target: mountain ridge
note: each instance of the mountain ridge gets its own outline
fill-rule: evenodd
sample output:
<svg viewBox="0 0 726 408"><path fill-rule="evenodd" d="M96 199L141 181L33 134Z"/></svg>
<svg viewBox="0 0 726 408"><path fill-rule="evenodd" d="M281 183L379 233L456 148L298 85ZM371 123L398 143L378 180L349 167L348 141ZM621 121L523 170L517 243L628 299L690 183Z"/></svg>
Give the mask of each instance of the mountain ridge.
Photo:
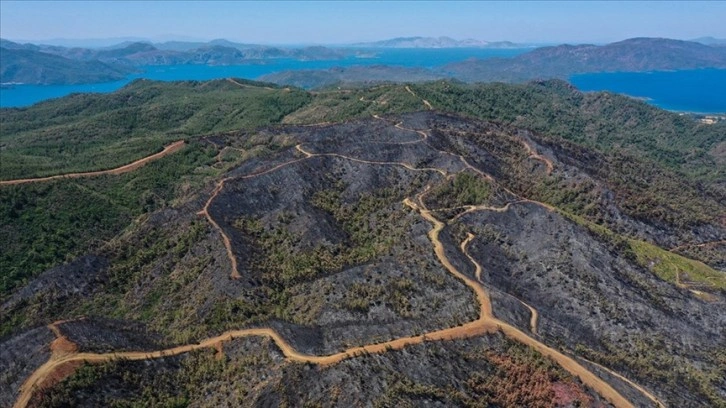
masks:
<svg viewBox="0 0 726 408"><path fill-rule="evenodd" d="M411 82L424 81L434 77L442 79L455 79L467 82L498 82L519 83L534 80L561 79L567 80L571 75L585 73L616 72L637 72L682 70L706 68L726 69L726 48L710 46L693 42L656 38L634 38L606 45L562 45L537 48L531 51L508 58L473 59L452 63L423 72L401 67L388 67L388 74L385 67L332 68L327 70L305 71L286 71L265 75L259 79L280 84L287 83L312 88L340 83L345 84L365 83L367 78L376 78L379 82L396 81L408 71L412 74Z"/></svg>
<svg viewBox="0 0 726 408"><path fill-rule="evenodd" d="M524 48L528 46L507 41L499 41L493 42L471 39L456 40L450 37L445 36L437 37L424 37L417 36L413 37L400 37L384 40L369 42L354 43L352 46L359 47L384 48L493 48L497 49L516 48Z"/></svg>
<svg viewBox="0 0 726 408"><path fill-rule="evenodd" d="M726 69L726 47L712 46L694 42L657 38L633 38L605 45L562 45L537 48L510 58L473 59L431 68L371 67L365 66L309 71L284 71L260 78L282 84L289 80L292 85L300 84L309 89L339 83L360 83L405 81L405 73L410 72L415 80L427 80L439 78L453 78L469 82L522 82L535 79L566 78L574 74L600 72L634 72L707 68ZM263 61L270 59L288 58L303 61L318 60L333 61L355 56L368 55L368 51L357 48L331 48L320 46L289 48L236 43L225 40L215 40L205 43L175 43L153 44L145 42L132 42L122 46L95 49L19 44L3 39L0 45L10 56L25 50L25 64L41 67L52 64L46 55L52 55L79 62L76 66L65 59L54 68L64 70L64 76L57 76L52 81L36 76L27 76L22 81L9 75L13 72L5 70L2 82L59 83L65 78L74 77L73 82L92 82L102 78L120 78L117 76L101 76L89 74L83 63L106 64L120 72L131 71L140 66L193 64L210 65L231 65ZM451 44L450 39L441 37L436 45ZM422 37L406 37L403 41L420 41Z"/></svg>

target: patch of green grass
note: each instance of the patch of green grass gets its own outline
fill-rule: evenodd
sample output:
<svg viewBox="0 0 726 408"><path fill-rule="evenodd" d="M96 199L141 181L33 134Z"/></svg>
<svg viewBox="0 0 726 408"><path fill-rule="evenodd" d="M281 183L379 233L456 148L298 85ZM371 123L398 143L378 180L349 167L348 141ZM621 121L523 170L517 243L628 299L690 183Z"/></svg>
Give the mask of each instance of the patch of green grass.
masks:
<svg viewBox="0 0 726 408"><path fill-rule="evenodd" d="M619 249L621 253L635 261L638 265L649 270L661 279L670 283L677 284L677 273L681 280L699 284L719 290L726 290L726 275L719 272L699 261L687 258L681 255L667 251L653 244L640 240L624 237L603 226L599 225L580 216L559 210L561 214L580 225L585 227L607 242Z"/></svg>
<svg viewBox="0 0 726 408"><path fill-rule="evenodd" d="M635 255L637 260L640 265L646 267L663 280L673 283L677 283L677 274L680 274L680 280L696 283L722 290L726 290L726 274L717 271L699 261L693 260L665 250L655 245L642 241L630 239L629 244Z"/></svg>

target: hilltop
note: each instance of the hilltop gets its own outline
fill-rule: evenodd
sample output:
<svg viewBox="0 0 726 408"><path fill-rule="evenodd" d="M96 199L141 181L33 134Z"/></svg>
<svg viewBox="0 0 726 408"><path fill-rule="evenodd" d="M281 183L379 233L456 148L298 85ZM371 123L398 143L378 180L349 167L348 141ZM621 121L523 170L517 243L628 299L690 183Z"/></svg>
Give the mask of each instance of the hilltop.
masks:
<svg viewBox="0 0 726 408"><path fill-rule="evenodd" d="M75 95L26 108L0 110L5 180L73 173L75 177L0 186L4 280L0 302L0 400L4 406L18 401L46 407L149 403L162 406L287 405L598 406L722 406L726 357L721 344L726 296L724 123L706 125L619 95L581 92L558 80L512 85L442 81L308 92L264 83L233 79L168 83L139 80L112 94ZM182 139L185 145L130 172L98 175L84 173L119 167L159 152L163 146Z"/></svg>

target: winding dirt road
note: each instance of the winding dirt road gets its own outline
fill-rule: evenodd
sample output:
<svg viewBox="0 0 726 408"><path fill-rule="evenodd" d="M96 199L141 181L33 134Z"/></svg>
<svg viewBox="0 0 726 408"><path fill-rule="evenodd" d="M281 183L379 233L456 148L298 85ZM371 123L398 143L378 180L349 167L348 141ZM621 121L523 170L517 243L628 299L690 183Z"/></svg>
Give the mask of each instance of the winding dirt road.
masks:
<svg viewBox="0 0 726 408"><path fill-rule="evenodd" d="M468 252L467 248L470 243L476 236L469 232L466 239L460 243L460 249L475 266L475 275L476 279L480 284L484 284L481 276L483 271L481 266ZM533 334L537 334L537 327L539 314L538 314L537 310L525 302L515 296L503 291L497 290L497 292L502 293L515 299L530 310L530 330ZM509 204L502 208L509 209ZM501 211L495 208L494 211Z"/></svg>
<svg viewBox="0 0 726 408"><path fill-rule="evenodd" d="M454 216L451 221L455 221L467 214L477 211L482 211L505 212L510 209L511 205L520 202L519 201L512 203L508 203L501 207L493 207L486 205L470 205L458 207L466 210Z"/></svg>
<svg viewBox="0 0 726 408"><path fill-rule="evenodd" d="M460 245L460 249L467 257L475 266L475 276L478 282L483 283L481 276L482 272L482 268L478 262L468 253L467 248L469 244L475 237L472 233L468 232L467 237L464 241L462 241Z"/></svg>
<svg viewBox="0 0 726 408"><path fill-rule="evenodd" d="M524 139L518 139L522 143L530 158L541 161L546 165L547 169L547 175L551 174L554 168L553 162L551 160L540 154Z"/></svg>
<svg viewBox="0 0 726 408"><path fill-rule="evenodd" d="M543 155L539 154L531 145L531 144L521 137L518 137L514 139L522 144L527 154L529 159L534 159L543 162L547 169L545 174L550 175L554 169L554 163L548 158ZM454 130L450 131L461 136L466 136L468 133L464 131ZM441 152L443 153L452 154L454 153L445 152ZM465 161L462 156L458 156L460 157Z"/></svg>
<svg viewBox="0 0 726 408"><path fill-rule="evenodd" d="M311 157L306 154L306 158L297 159L286 162L268 169L247 175L235 177L227 177L218 182L209 199L206 201L204 207L196 214L205 216L210 223L221 235L226 251L231 263L232 269L230 276L233 279L238 279L242 277L238 269L236 256L234 255L230 238L228 236L221 227L208 212L209 207L214 200L222 190L227 181L241 179L247 179L256 177L273 172L288 165L296 163Z"/></svg>
<svg viewBox="0 0 726 408"><path fill-rule="evenodd" d="M663 403L656 397L648 391L636 383L619 374L608 368L590 360L580 357L583 360L603 370L625 382L631 386L636 389L653 402L657 407L662 408L666 408L666 405Z"/></svg>
<svg viewBox="0 0 726 408"><path fill-rule="evenodd" d="M296 147L297 150L306 155L306 158L323 156L340 158L355 162L376 165L382 165L399 166L414 171L438 172L444 176L447 176L447 172L442 169L431 167L418 168L404 162L374 161L355 158L335 153L313 153L305 150L299 143Z"/></svg>
<svg viewBox="0 0 726 408"><path fill-rule="evenodd" d="M42 182L58 179L90 177L109 174L113 175L117 175L136 170L141 167L150 162L181 150L186 143L182 140L166 146L162 151L143 158L123 166L108 170L65 174L39 178L34 178L0 181L0 185L14 185L27 183Z"/></svg>
<svg viewBox="0 0 726 408"><path fill-rule="evenodd" d="M268 90L274 90L275 88L265 86L263 87L256 86L250 85L246 85L241 83L237 81L232 78L227 78L227 82L228 81L242 88L260 88Z"/></svg>
<svg viewBox="0 0 726 408"><path fill-rule="evenodd" d="M404 203L417 210L427 220L433 224L433 228L429 233L429 237L433 244L435 253L447 270L461 280L475 292L480 303L480 315L479 319L469 324L477 326L481 329L487 329L493 325L508 337L533 348L556 361L565 370L580 378L582 382L594 390L617 407L633 407L633 405L606 382L595 375L570 357L530 337L517 328L494 317L491 306L489 296L480 284L470 279L455 268L447 258L443 245L437 236L444 227L444 223L435 218L430 211L406 198ZM463 253L473 262L478 272L482 269L478 262L465 251ZM465 250L467 246L462 243L461 247Z"/></svg>
<svg viewBox="0 0 726 408"><path fill-rule="evenodd" d="M538 325L539 315L537 310L533 307L519 298L507 292L499 291L499 292L511 297L516 300L524 306L530 311L530 330L533 334L537 335L538 333L537 329Z"/></svg>

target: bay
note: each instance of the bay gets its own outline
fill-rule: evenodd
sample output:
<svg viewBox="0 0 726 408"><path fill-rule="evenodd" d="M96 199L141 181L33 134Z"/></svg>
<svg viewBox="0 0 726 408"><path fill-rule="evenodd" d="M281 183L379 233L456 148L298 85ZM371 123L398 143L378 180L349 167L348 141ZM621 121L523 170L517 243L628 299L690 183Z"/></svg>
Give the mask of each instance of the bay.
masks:
<svg viewBox="0 0 726 408"><path fill-rule="evenodd" d="M651 104L667 110L683 112L704 113L726 113L726 69L699 69L695 70L644 72L592 73L575 75L570 78L571 83L582 91L608 91L625 94L637 98L641 98Z"/></svg>

